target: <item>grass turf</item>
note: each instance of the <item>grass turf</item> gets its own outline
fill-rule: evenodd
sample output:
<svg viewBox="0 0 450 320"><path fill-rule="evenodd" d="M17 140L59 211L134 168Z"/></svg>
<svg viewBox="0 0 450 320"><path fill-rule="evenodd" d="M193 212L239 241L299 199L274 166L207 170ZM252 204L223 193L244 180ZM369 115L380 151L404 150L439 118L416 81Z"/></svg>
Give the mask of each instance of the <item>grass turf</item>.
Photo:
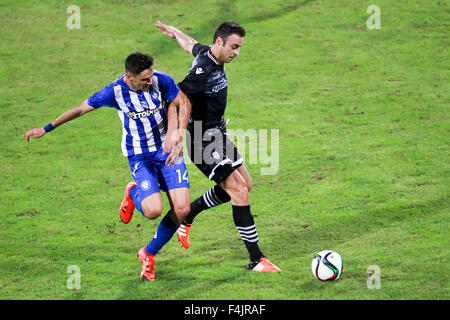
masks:
<svg viewBox="0 0 450 320"><path fill-rule="evenodd" d="M0 299L369 299L448 299L449 225L449 119L448 4L443 1L376 1L381 10L381 30L368 30L366 26L368 1L205 1L99 1L77 1L81 9L81 30L66 29L68 3L57 1L18 1L1 4L1 75L4 80L0 90L0 144L1 218ZM275 175L261 175L262 163L247 165L254 181L251 202L263 252L284 271L279 274L259 274L246 271L247 254L232 221L230 204L200 214L191 232L192 249L185 251L174 239L161 251L156 264L157 280L151 283L141 283L136 252L152 238L159 221L148 221L138 214L129 225L120 224L117 212L124 188L131 178L126 160L120 151L121 127L115 111L103 108L59 128L43 138L26 143L21 136L28 129L48 123L70 107L76 105L123 73L123 59L135 49L153 54L157 69L167 72L180 82L193 59L152 25L158 20L174 25L201 42L210 44L214 30L222 20L236 20L248 30L240 56L226 67L229 81L229 98L226 116L231 119L229 129L279 129L279 169ZM314 279L309 266L315 253L324 249L339 251L345 262L344 274L338 282L324 283ZM213 185L190 163L191 200L199 196ZM367 267L374 264L381 268L381 290L367 289ZM66 285L69 265L81 268L81 290L69 290Z"/></svg>

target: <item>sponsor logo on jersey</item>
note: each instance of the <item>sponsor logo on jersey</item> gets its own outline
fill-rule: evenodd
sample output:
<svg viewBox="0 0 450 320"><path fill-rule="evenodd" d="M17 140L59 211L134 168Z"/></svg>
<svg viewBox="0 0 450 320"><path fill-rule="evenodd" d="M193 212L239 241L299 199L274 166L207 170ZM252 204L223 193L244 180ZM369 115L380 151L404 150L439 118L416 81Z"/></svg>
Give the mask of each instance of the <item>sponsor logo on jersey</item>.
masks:
<svg viewBox="0 0 450 320"><path fill-rule="evenodd" d="M228 83L226 79L224 81L217 85L212 88L212 92L216 93L228 86Z"/></svg>
<svg viewBox="0 0 450 320"><path fill-rule="evenodd" d="M134 120L140 119L146 117L148 117L157 113L163 108L162 103L161 105L153 109L149 109L142 111L130 111L125 114L130 118Z"/></svg>

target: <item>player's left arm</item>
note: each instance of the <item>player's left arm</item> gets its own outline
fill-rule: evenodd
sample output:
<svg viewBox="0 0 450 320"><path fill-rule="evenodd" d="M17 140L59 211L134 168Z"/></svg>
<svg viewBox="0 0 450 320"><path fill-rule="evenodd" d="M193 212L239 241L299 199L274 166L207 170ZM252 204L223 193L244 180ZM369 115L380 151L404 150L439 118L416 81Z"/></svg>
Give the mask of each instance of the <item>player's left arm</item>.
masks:
<svg viewBox="0 0 450 320"><path fill-rule="evenodd" d="M176 28L172 26L166 25L158 21L155 27L159 28L162 31L164 31L164 34L171 38L176 39L179 44L183 49L186 52L192 54L192 51L194 46L197 42L196 40L189 36L190 35L185 34Z"/></svg>
<svg viewBox="0 0 450 320"><path fill-rule="evenodd" d="M168 126L163 148L163 153L170 153L165 164L175 164L182 154L182 145L183 139L191 112L191 103L185 94L180 89L175 99L171 101L168 110Z"/></svg>

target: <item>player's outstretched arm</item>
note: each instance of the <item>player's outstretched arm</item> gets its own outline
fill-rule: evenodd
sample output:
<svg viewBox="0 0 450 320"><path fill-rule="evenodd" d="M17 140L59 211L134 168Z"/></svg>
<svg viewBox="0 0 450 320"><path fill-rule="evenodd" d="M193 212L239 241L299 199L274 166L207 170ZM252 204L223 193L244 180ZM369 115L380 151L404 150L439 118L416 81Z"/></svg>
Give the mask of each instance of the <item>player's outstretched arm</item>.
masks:
<svg viewBox="0 0 450 320"><path fill-rule="evenodd" d="M68 110L62 114L56 119L50 123L43 127L37 128L32 129L26 132L23 136L28 142L31 136L33 138L38 138L42 137L45 133L50 131L57 127L86 113L95 109L87 103L87 99L85 101L78 105Z"/></svg>
<svg viewBox="0 0 450 320"><path fill-rule="evenodd" d="M171 38L176 39L181 47L188 53L192 54L192 51L193 47L197 42L196 40L185 34L176 28L175 27L166 25L158 21L155 27L159 28L160 30L164 31L164 34Z"/></svg>
<svg viewBox="0 0 450 320"><path fill-rule="evenodd" d="M177 96L170 104L168 108L168 125L167 132L163 147L163 153L170 153L165 164L175 164L177 160L182 154L182 143L185 131L187 126L191 111L191 103L185 94L180 90Z"/></svg>

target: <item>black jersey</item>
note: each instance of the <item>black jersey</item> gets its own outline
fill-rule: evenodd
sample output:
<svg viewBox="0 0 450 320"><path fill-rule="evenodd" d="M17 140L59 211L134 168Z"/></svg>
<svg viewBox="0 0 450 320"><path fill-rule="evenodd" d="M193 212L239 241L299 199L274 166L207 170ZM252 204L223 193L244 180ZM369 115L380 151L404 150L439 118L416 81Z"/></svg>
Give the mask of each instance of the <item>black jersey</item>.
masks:
<svg viewBox="0 0 450 320"><path fill-rule="evenodd" d="M190 99L192 106L191 117L189 121L190 125L194 121L202 121L202 128L205 129L213 127L224 126L224 115L227 99L227 91L228 83L224 67L223 65L219 64L211 52L211 47L197 43L193 46L192 53L195 58L185 79L178 84L180 88Z"/></svg>

